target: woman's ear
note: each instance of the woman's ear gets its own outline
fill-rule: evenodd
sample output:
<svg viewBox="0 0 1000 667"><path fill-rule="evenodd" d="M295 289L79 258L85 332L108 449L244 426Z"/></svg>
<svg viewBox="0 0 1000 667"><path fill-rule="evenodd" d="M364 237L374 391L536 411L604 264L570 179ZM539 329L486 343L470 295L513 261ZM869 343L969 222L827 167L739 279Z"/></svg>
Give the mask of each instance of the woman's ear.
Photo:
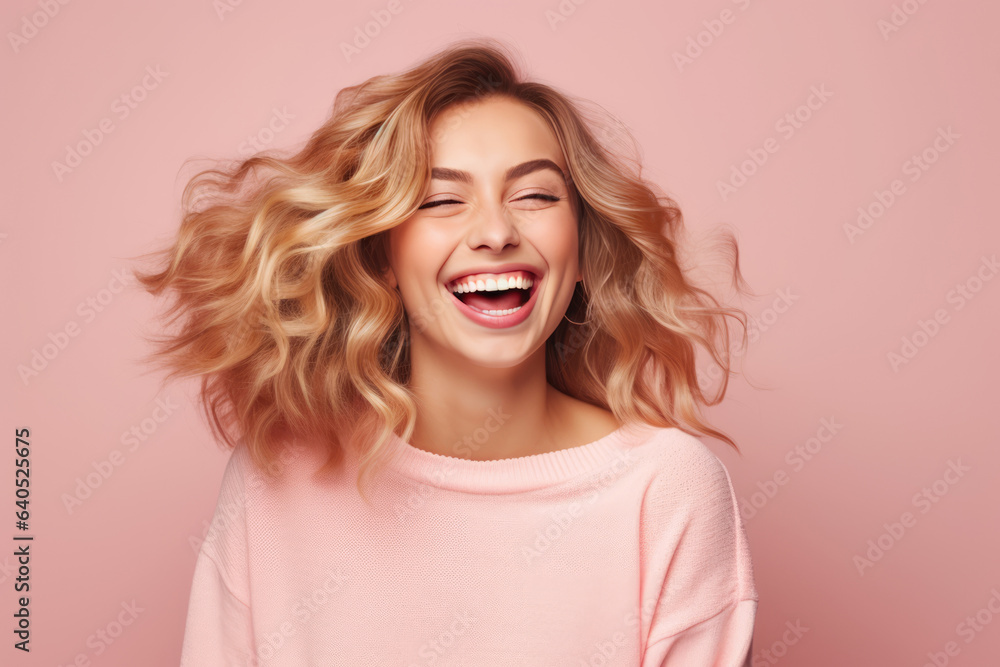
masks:
<svg viewBox="0 0 1000 667"><path fill-rule="evenodd" d="M387 267L383 273L383 276L389 285L392 289L396 289L398 285L394 272L391 267Z"/></svg>

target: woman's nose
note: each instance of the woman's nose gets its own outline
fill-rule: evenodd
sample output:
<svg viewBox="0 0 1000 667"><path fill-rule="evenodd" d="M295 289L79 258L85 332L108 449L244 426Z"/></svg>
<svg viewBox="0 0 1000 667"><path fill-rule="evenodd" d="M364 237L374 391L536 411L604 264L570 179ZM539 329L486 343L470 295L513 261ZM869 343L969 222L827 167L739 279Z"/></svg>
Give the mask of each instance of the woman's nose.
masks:
<svg viewBox="0 0 1000 667"><path fill-rule="evenodd" d="M510 244L515 245L519 242L519 234L512 212L507 210L501 203L478 208L474 214L469 235L469 243L471 247L476 248L483 246L488 246L496 250L500 250Z"/></svg>

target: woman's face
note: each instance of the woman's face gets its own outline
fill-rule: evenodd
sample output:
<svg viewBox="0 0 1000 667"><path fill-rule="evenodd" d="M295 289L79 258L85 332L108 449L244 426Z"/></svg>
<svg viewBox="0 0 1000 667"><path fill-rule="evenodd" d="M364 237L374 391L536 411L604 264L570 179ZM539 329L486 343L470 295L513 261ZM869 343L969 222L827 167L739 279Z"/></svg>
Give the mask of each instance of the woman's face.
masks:
<svg viewBox="0 0 1000 667"><path fill-rule="evenodd" d="M432 177L418 211L389 232L389 283L397 287L410 321L411 354L454 354L480 366L507 367L518 365L542 345L561 321L579 279L577 211L564 156L555 135L543 118L524 104L507 98L494 98L446 108L430 125ZM481 290L474 293L453 294L472 282Z"/></svg>

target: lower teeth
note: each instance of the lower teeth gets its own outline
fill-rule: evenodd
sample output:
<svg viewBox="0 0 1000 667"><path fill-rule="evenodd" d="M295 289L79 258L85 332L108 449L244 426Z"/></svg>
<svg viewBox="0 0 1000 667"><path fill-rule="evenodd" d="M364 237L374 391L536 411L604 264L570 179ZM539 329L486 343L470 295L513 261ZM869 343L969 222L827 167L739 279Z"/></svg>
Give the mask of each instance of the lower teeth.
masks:
<svg viewBox="0 0 1000 667"><path fill-rule="evenodd" d="M518 306L518 307L510 309L500 310L481 310L480 312L493 316L501 316L510 314L516 312L521 309L522 306Z"/></svg>

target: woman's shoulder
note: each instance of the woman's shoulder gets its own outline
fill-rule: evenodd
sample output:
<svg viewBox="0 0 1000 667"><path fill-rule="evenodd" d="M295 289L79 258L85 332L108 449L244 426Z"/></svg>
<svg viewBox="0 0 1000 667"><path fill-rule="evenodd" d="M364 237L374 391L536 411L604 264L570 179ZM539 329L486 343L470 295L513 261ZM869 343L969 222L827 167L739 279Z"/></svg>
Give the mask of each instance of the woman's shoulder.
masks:
<svg viewBox="0 0 1000 667"><path fill-rule="evenodd" d="M652 510L653 515L678 518L696 513L703 516L714 515L717 521L727 520L734 514L736 502L734 490L729 472L725 464L702 440L678 427L662 427L650 426L641 430L642 436L634 443L633 454L637 459L645 461L647 482L645 486L643 504Z"/></svg>
<svg viewBox="0 0 1000 667"><path fill-rule="evenodd" d="M225 476L231 483L247 489L267 486L297 478L315 470L325 461L324 452L316 443L289 437L273 443L268 453L261 451L255 452L251 444L244 438L239 438L230 453Z"/></svg>
<svg viewBox="0 0 1000 667"><path fill-rule="evenodd" d="M642 422L622 423L611 411L568 396L568 411L576 431L570 438L580 442L594 442L619 433L619 441L663 474L669 476L717 477L720 472L725 473L725 467L720 460L702 440L677 426L658 426Z"/></svg>
<svg viewBox="0 0 1000 667"><path fill-rule="evenodd" d="M637 436L636 446L644 447L667 471L718 469L724 466L716 454L698 437L677 426L659 426L642 424L635 429Z"/></svg>

